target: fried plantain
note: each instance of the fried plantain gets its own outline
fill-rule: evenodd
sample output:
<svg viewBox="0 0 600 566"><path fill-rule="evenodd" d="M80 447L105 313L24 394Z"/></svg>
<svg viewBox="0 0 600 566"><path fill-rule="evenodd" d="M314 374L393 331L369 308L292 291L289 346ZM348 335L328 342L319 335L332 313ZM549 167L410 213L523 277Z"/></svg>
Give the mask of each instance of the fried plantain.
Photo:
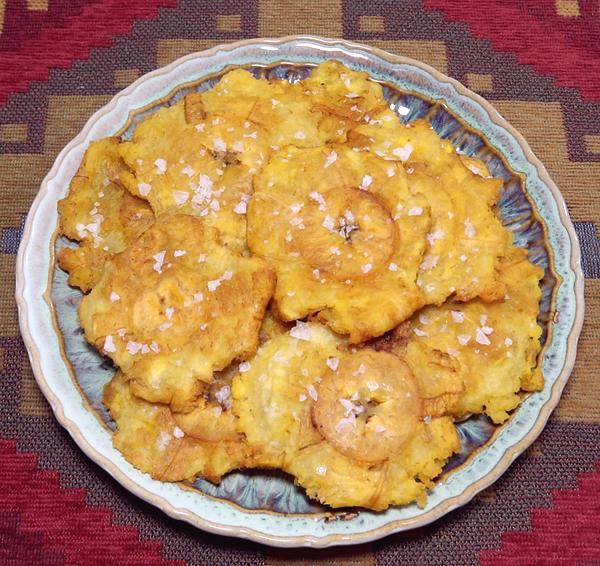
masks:
<svg viewBox="0 0 600 566"><path fill-rule="evenodd" d="M541 292L539 283L544 271L530 262L524 249L511 246L499 265L499 279L508 291L502 300L490 303L477 299L466 304L447 303L440 307L426 307L412 320L412 330L406 350L406 360L418 380L424 396L431 401L431 414L449 414L457 416L485 412L496 424L508 419L508 412L520 403L519 391L523 389L528 391L541 389L543 382L537 363L537 356L540 350L541 329L537 322Z"/></svg>
<svg viewBox="0 0 600 566"><path fill-rule="evenodd" d="M118 154L119 140L115 138L107 138L90 143L82 162L70 185L68 195L58 202L60 233L81 244L76 248L63 248L58 255L59 266L69 273L69 283L80 288L85 292L89 291L99 280L107 260L114 254L122 251L146 229L153 223L154 217L152 211L144 201L129 194L119 183L119 174L128 169Z"/></svg>
<svg viewBox="0 0 600 566"><path fill-rule="evenodd" d="M167 481L193 480L198 474L217 484L223 475L236 468L243 467L250 456L250 452L242 440L211 442L197 440L187 435L178 426L167 406L152 404L142 400L132 394L126 378L120 371L106 386L104 392L104 402L116 424L117 429L113 436L113 444L129 462L142 471L148 473L155 479Z"/></svg>
<svg viewBox="0 0 600 566"><path fill-rule="evenodd" d="M246 167L237 162L229 162L224 154L216 153L206 146L203 134L186 120L185 99L172 106L160 109L139 123L136 128L131 141L123 142L119 147L119 153L130 168L121 172L120 179L132 194L147 200L157 216L176 213L189 214L203 218L205 223L219 230L222 242L237 251L245 250L245 208L252 191L252 176Z"/></svg>
<svg viewBox="0 0 600 566"><path fill-rule="evenodd" d="M352 342L359 342L386 332L407 318L424 303L423 295L416 283L418 268L424 252L430 223L425 197L409 194L404 171L399 164L387 162L371 154L354 152L343 146L336 145L313 149L289 148L279 153L255 180L255 193L248 208L248 244L251 251L272 263L278 276L275 300L278 315L285 320L296 320L314 313L338 334L347 334Z"/></svg>
<svg viewBox="0 0 600 566"><path fill-rule="evenodd" d="M217 232L192 216L183 215L163 216L130 247L109 262L100 282L81 303L79 314L87 339L120 366L131 381L132 392L148 401L169 404L177 411L185 411L202 392L205 384L213 380L213 371L222 369L235 359L244 360L256 352L261 321L273 291L275 275L262 259L242 256L219 244Z"/></svg>
<svg viewBox="0 0 600 566"><path fill-rule="evenodd" d="M338 360L338 347L343 341L318 323L299 323L289 333L279 334L264 344L256 354L232 381L233 412L239 417L239 430L244 434L256 453L256 465L271 467L282 467L300 449L321 439L311 420L311 403L316 395L316 380L325 373L328 364Z"/></svg>
<svg viewBox="0 0 600 566"><path fill-rule="evenodd" d="M317 397L313 409L313 422L325 439L339 452L355 460L375 463L384 461L404 447L415 433L422 411L422 402L416 381L407 365L397 357L389 353L363 349L354 354L343 356L338 367L327 369L317 387Z"/></svg>

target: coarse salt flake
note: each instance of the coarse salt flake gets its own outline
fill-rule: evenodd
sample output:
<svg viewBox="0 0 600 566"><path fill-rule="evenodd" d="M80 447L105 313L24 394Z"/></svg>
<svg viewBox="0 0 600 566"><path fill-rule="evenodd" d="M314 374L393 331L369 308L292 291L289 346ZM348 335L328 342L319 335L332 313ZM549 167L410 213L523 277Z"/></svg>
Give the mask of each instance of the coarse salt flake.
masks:
<svg viewBox="0 0 600 566"><path fill-rule="evenodd" d="M173 197L177 206L181 206L186 203L189 198L189 193L186 191L176 190L174 191L173 192Z"/></svg>
<svg viewBox="0 0 600 566"><path fill-rule="evenodd" d="M481 328L477 328L476 331L476 339L475 337L476 342L482 345L490 345L491 343L489 339L486 334L485 334Z"/></svg>
<svg viewBox="0 0 600 566"><path fill-rule="evenodd" d="M311 333L310 326L306 323L297 320L295 327L290 330L290 336L297 339L307 341L311 340Z"/></svg>
<svg viewBox="0 0 600 566"><path fill-rule="evenodd" d="M103 350L108 353L112 353L116 352L116 347L114 343L113 337L111 335L107 335L105 338L104 344L103 346Z"/></svg>
<svg viewBox="0 0 600 566"><path fill-rule="evenodd" d="M407 161L409 158L413 151L413 146L409 143L408 143L402 147L396 148L392 151L392 154L398 157L403 161Z"/></svg>
<svg viewBox="0 0 600 566"><path fill-rule="evenodd" d="M326 168L333 164L337 159L337 153L333 150L327 157L324 166Z"/></svg>
<svg viewBox="0 0 600 566"><path fill-rule="evenodd" d="M152 188L153 187L149 184L145 182L140 182L138 185L138 190L141 196L147 196L150 192Z"/></svg>
<svg viewBox="0 0 600 566"><path fill-rule="evenodd" d="M167 168L167 163L165 159L161 158L157 158L154 163L160 174L164 174L166 172Z"/></svg>
<svg viewBox="0 0 600 566"><path fill-rule="evenodd" d="M464 313L460 311L456 311L452 310L451 313L452 319L457 323L463 323L465 319Z"/></svg>
<svg viewBox="0 0 600 566"><path fill-rule="evenodd" d="M372 184L372 177L369 175L364 175L361 182L360 187L360 189L365 190Z"/></svg>
<svg viewBox="0 0 600 566"><path fill-rule="evenodd" d="M162 267L163 265L166 252L167 251L163 250L152 256L155 261L153 268L158 274L162 273Z"/></svg>

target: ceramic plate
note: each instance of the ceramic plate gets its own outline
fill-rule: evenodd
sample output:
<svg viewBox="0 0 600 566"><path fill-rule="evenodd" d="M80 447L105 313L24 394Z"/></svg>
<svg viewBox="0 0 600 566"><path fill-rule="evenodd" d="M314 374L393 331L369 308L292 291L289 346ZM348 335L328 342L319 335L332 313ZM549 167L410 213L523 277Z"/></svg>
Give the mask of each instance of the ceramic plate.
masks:
<svg viewBox="0 0 600 566"><path fill-rule="evenodd" d="M29 213L18 257L17 294L21 328L37 381L59 419L85 453L128 489L170 515L209 531L247 538L273 545L325 547L329 545L360 543L427 524L469 501L473 496L497 479L520 453L538 436L557 402L573 366L583 315L583 280L578 243L561 194L522 137L482 98L425 64L354 43L310 37L291 37L282 39L241 41L190 55L142 77L91 117L79 135L63 149L44 181ZM253 472L229 474L218 487L201 480L192 485L162 483L135 469L111 446L111 422L101 403L101 390L115 369L86 344L75 313L82 294L68 286L66 276L55 264L56 249L70 244L56 237L57 201L62 198L90 140L118 134L128 137L141 117L175 101L190 91L208 89L228 70L241 66L260 76L299 79L320 61L336 58L353 69L367 71L373 79L382 82L387 100L405 123L425 116L441 136L451 140L459 150L485 161L493 175L505 181L499 210L504 224L515 234L515 243L528 248L531 260L545 269L539 324L544 328L541 362L545 379L544 390L527 396L506 424L495 428L486 417L474 417L458 425L463 448L448 464L441 479L432 490L424 509L414 505L392 508L382 513L351 510L333 511L310 502L285 474Z"/></svg>

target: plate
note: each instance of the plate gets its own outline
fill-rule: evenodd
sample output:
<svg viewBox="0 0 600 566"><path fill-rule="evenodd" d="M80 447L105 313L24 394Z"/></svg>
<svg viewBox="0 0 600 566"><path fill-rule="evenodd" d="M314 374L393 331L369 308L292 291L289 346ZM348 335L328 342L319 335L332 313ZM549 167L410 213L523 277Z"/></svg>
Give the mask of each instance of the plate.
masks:
<svg viewBox="0 0 600 566"><path fill-rule="evenodd" d="M574 364L577 342L583 319L583 279L578 242L562 196L521 135L512 128L484 99L423 63L350 42L306 36L296 36L279 39L247 40L188 55L139 79L91 117L79 135L62 150L40 188L27 219L17 261L17 298L21 330L38 383L57 417L84 452L132 492L176 518L181 519L207 531L246 538L275 546L323 546L360 543L428 524L460 506L497 479L523 450L539 435L558 400ZM382 513L348 509L333 511L312 503L285 474L258 472L230 473L218 487L199 479L194 485L161 483L133 468L111 444L111 422L101 403L102 387L115 370L85 342L75 313L82 294L67 285L66 276L55 264L56 249L69 244L57 235L57 202L65 194L89 141L118 133L128 138L138 121L161 106L170 104L191 90L209 89L228 69L245 67L256 75L298 80L320 61L335 58L352 68L368 72L374 80L382 82L390 105L405 123L425 116L442 137L450 139L458 150L485 161L493 175L505 181L499 208L503 223L514 233L517 244L528 248L531 260L545 269L539 324L544 328L541 362L545 380L544 390L527 396L506 424L496 428L484 417L472 417L459 425L462 449L448 464L423 508L413 505L392 508Z"/></svg>

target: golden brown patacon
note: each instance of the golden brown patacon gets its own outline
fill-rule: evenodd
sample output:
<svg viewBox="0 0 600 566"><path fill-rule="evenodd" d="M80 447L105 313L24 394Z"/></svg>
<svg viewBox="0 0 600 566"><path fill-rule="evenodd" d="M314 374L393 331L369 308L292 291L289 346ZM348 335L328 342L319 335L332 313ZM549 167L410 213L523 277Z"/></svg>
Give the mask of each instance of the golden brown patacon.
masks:
<svg viewBox="0 0 600 566"><path fill-rule="evenodd" d="M314 314L336 332L350 336L351 341L358 342L384 333L403 321L424 304L423 294L417 283L417 275L426 245L426 235L430 228L429 208L425 197L409 193L405 172L400 163L389 162L368 153L356 152L341 144L312 149L289 148L278 152L255 180L255 193L248 207L248 244L252 253L266 259L278 271L275 301L278 315L285 320L295 320Z"/></svg>
<svg viewBox="0 0 600 566"><path fill-rule="evenodd" d="M247 363L233 381L233 411L239 418L237 423L254 454L253 466L281 468L294 475L298 484L305 488L309 496L333 507L360 506L381 510L391 505L415 501L424 504L427 488L433 485L432 479L439 475L446 460L460 446L451 418L423 418L421 397L415 380L405 363L390 353L362 350L352 353L342 339L320 324L299 322L288 334L281 334L264 344L256 356Z"/></svg>
<svg viewBox="0 0 600 566"><path fill-rule="evenodd" d="M261 258L245 257L220 244L217 232L192 215L162 216L130 247L109 262L99 283L81 302L79 316L87 339L116 363L126 374L134 394L148 401L169 404L177 412L189 411L206 386L212 382L214 371L223 369L235 360L244 360L253 354L258 346L260 325L274 286L274 274Z"/></svg>
<svg viewBox="0 0 600 566"><path fill-rule="evenodd" d="M58 203L60 233L79 243L78 248L64 247L57 256L60 266L69 273L69 283L80 288L85 292L89 291L99 280L107 260L113 255L122 251L142 233L155 220L152 211L144 201L129 194L119 183L119 175L128 168L120 158L117 149L120 141L114 137L91 142L79 168L70 184L68 195Z"/></svg>
<svg viewBox="0 0 600 566"><path fill-rule="evenodd" d="M113 436L113 443L129 462L158 480L167 481L193 480L200 475L218 484L222 476L233 469L244 466L249 454L248 448L240 437L226 440L212 441L200 440L186 434L177 424L168 406L149 403L132 394L127 379L120 371L107 385L104 392L104 401L118 429Z"/></svg>

